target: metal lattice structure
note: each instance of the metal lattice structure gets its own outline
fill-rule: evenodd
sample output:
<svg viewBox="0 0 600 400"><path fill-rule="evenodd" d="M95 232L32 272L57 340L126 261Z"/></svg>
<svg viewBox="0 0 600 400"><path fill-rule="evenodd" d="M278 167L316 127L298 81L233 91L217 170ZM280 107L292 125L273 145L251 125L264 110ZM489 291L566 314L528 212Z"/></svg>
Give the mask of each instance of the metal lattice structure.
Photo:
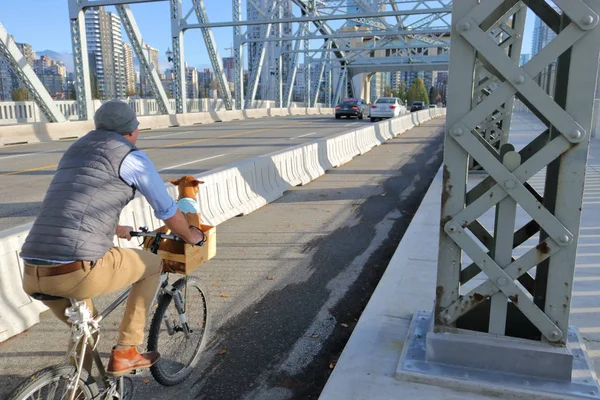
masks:
<svg viewBox="0 0 600 400"><path fill-rule="evenodd" d="M151 92L156 98L160 113L187 113L184 33L192 28L201 30L221 97L226 109L252 107L260 87L264 88L261 100L274 100L278 106L287 107L291 105L299 64L304 63L304 92L297 96L310 106L319 100L324 73L326 74L324 100L329 103L343 95L351 94L357 90L351 85L356 74L401 70L426 71L447 70L452 0L245 0L259 9L259 17L246 21L242 15L242 0L232 0L232 17L230 21L211 23L203 0L193 0L184 6L182 0L68 0L76 75L75 85L80 117L90 119L94 111L92 103L90 72L85 33L85 10L92 7L115 6L146 78ZM175 106L173 111L129 5L160 1L169 3L173 54L172 58ZM234 68L233 95L227 82L212 29L224 27L232 28ZM269 55L269 72L264 69L266 48L276 44L275 56ZM244 54L249 54L247 88L244 80ZM272 90L272 98L263 98L265 86ZM250 27L260 26L258 35L250 34ZM321 63L311 71L311 62L317 60ZM343 91L339 76L345 80ZM249 45L258 50L251 54ZM47 99L42 103L49 104L51 100Z"/></svg>
<svg viewBox="0 0 600 400"><path fill-rule="evenodd" d="M436 299L432 323L421 313L416 317L409 347L415 349L419 340L427 345L416 368L415 359L404 358L399 365L398 376L445 385L454 379L463 387L514 395L518 398L599 398L600 390L590 367L581 338L576 328L568 326L592 117L595 86L588 77L597 77L600 36L600 3L593 0L555 0L556 10L544 1L494 0L486 1L467 0L454 3L444 161ZM521 68L517 54L521 45L523 20L527 6L558 35ZM518 151L507 136L512 110L509 106L515 97L519 98L548 128ZM546 66L553 63L558 66L555 92L548 94L534 79ZM472 157L488 175L472 188L468 186L468 165ZM530 182L535 175L545 180L543 191L536 190ZM496 215L491 232L484 223L486 213ZM490 141L489 129L501 132L496 140ZM425 326L430 327L425 339L416 333ZM521 226L517 224L525 214L530 220ZM528 240L537 241L537 245L520 247Z"/></svg>
<svg viewBox="0 0 600 400"><path fill-rule="evenodd" d="M8 63L20 82L33 98L33 99L45 116L49 122L63 122L67 120L54 103L48 93L31 67L27 62L15 43L1 23L0 26L0 56Z"/></svg>

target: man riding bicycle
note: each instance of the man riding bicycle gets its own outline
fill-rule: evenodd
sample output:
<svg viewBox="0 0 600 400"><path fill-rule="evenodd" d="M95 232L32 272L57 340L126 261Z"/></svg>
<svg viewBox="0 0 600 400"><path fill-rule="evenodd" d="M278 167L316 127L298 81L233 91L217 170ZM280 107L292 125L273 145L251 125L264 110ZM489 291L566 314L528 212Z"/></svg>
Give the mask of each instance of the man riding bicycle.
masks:
<svg viewBox="0 0 600 400"><path fill-rule="evenodd" d="M159 256L142 250L115 247L113 243L114 235L129 240L132 227L118 225L119 214L133 198L137 189L153 208L156 218L163 220L169 229L188 243L195 244L205 239L203 233L195 227L190 227L185 218L167 192L164 184L150 159L135 146L139 135L138 121L132 108L122 101L112 100L103 104L94 115L95 128L72 144L62 156L35 221L27 237L20 254L25 263L23 286L27 294L39 293L62 297L58 300L43 301L59 319L66 323L65 309L71 306L69 299L85 300L93 315L95 310L91 299L133 285L119 331L118 343L112 350L107 371L117 377L136 369L150 367L160 358L157 352L139 353L136 346L143 344L147 312L158 289L161 271L161 260Z"/></svg>

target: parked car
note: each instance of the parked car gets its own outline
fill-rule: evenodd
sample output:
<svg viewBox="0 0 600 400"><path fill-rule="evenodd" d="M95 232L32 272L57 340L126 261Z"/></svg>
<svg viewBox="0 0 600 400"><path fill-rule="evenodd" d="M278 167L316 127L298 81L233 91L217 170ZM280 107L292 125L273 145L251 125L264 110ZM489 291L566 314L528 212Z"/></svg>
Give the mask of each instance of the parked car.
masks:
<svg viewBox="0 0 600 400"><path fill-rule="evenodd" d="M370 114L370 118L371 122L385 118L393 118L405 113L406 113L406 108L404 104L398 98L390 97L380 97L375 101L371 107Z"/></svg>
<svg viewBox="0 0 600 400"><path fill-rule="evenodd" d="M349 118L353 116L363 120L364 116L369 116L369 105L362 99L348 98L344 100L335 107L335 118L339 119L343 116Z"/></svg>
<svg viewBox="0 0 600 400"><path fill-rule="evenodd" d="M431 109L432 108L436 108L438 107L434 104L431 104L427 107Z"/></svg>
<svg viewBox="0 0 600 400"><path fill-rule="evenodd" d="M411 112L419 111L425 109L425 102L423 101L414 101L411 106L410 111Z"/></svg>

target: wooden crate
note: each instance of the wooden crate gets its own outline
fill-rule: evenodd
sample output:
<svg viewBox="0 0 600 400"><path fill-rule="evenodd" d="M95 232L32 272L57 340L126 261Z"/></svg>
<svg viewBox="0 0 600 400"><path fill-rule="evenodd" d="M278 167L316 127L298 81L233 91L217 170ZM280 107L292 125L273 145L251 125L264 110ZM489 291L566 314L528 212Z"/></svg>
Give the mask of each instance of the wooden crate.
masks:
<svg viewBox="0 0 600 400"><path fill-rule="evenodd" d="M184 274L188 274L216 255L216 227L207 225L200 225L206 237L205 243L201 246L196 246L185 243L176 243L170 240L163 239L159 247L158 254L169 268L169 272ZM149 246L152 242L152 238L147 238L144 242L144 249L148 250ZM169 232L168 228L164 226L155 230L154 232Z"/></svg>

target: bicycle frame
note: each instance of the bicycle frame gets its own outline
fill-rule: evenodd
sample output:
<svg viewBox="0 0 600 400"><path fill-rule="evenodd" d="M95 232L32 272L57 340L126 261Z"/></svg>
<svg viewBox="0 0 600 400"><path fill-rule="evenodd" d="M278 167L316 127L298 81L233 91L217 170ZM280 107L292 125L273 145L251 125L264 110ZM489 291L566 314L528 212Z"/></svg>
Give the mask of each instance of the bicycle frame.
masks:
<svg viewBox="0 0 600 400"><path fill-rule="evenodd" d="M72 325L71 330L71 338L74 344L66 359L74 359L77 370L76 380L74 378L74 383L78 382L83 368L83 364L88 347L92 349L90 352L94 363L98 369L101 378L106 388L110 389L112 385L110 377L107 373L97 348L97 342L94 338L94 334L100 331L99 323L109 315L128 298L131 288L128 288L121 294L102 311L94 317L90 317L90 311L84 301L71 300L72 305L66 312ZM168 273L163 273L160 282L152 303L153 307L159 297L168 294L172 296L179 314L180 321L187 337L189 330L187 323L187 319L185 315L181 293L168 283ZM174 333L174 328L170 322L166 320L167 329L170 335ZM122 399L123 382L121 376L119 387L121 397ZM73 400L74 391L69 395L69 400Z"/></svg>

